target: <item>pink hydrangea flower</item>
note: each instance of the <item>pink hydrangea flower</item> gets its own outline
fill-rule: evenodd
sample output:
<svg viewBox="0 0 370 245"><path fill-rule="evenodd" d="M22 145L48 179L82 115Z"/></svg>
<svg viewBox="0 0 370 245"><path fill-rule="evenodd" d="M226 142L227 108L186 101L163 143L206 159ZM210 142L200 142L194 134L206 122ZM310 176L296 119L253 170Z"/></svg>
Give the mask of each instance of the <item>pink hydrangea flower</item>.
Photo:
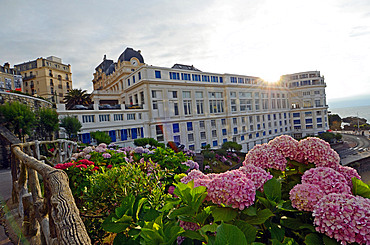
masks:
<svg viewBox="0 0 370 245"><path fill-rule="evenodd" d="M211 201L216 204L221 204L221 203L232 206L233 208L237 208L241 210L253 204L255 200L255 195L256 193L254 184L252 180L248 179L242 171L238 170L234 170L219 174L213 178L209 181L207 190L208 194L207 198Z"/></svg>
<svg viewBox="0 0 370 245"><path fill-rule="evenodd" d="M330 147L330 144L321 139L314 137L309 137L300 141L299 142L297 151L297 155L301 155L304 161L311 163L313 163L318 167L328 167L336 169L340 162L340 158L338 154Z"/></svg>
<svg viewBox="0 0 370 245"><path fill-rule="evenodd" d="M251 164L247 164L238 169L241 171L245 174L247 178L253 181L256 189L257 190L263 191L263 186L267 181L273 177L270 173L267 172L263 169L259 167L255 166Z"/></svg>
<svg viewBox="0 0 370 245"><path fill-rule="evenodd" d="M312 184L298 184L293 187L290 192L290 199L294 208L296 208L301 211L310 211L312 212L314 208L317 203L324 195L323 191L321 190L319 186Z"/></svg>
<svg viewBox="0 0 370 245"><path fill-rule="evenodd" d="M347 183L346 178L340 173L331 168L325 167L318 167L316 168L312 168L306 171L303 176L301 180L303 184L313 184L318 186L323 191L325 195L332 193L346 193L351 194L351 189Z"/></svg>
<svg viewBox="0 0 370 245"><path fill-rule="evenodd" d="M206 175L204 174L200 171L195 169L194 169L190 171L187 176L183 177L180 181L185 184L186 184L192 180L195 180L199 178L202 178Z"/></svg>
<svg viewBox="0 0 370 245"><path fill-rule="evenodd" d="M83 152L87 154L91 152L92 150L92 146L91 148L90 146L85 148L84 147Z"/></svg>
<svg viewBox="0 0 370 245"><path fill-rule="evenodd" d="M317 231L325 234L330 237L335 239L342 244L353 243L355 242L359 244L370 244L370 199L364 198L360 196L355 196L345 193L333 193L323 197L316 205L313 212L314 222Z"/></svg>
<svg viewBox="0 0 370 245"><path fill-rule="evenodd" d="M106 159L107 159L111 158L111 154L107 153L105 153L101 155Z"/></svg>
<svg viewBox="0 0 370 245"><path fill-rule="evenodd" d="M243 165L252 164L256 166L260 167L264 169L268 169L271 168L283 171L286 169L286 165L287 161L285 157L274 147L268 144L263 144L261 145L256 145L253 149L249 151L244 160Z"/></svg>
<svg viewBox="0 0 370 245"><path fill-rule="evenodd" d="M340 173L346 178L348 184L352 189L352 178L354 177L361 180L361 176L358 173L356 169L350 167L344 166L339 165L336 171Z"/></svg>
<svg viewBox="0 0 370 245"><path fill-rule="evenodd" d="M269 145L273 147L281 153L282 153L283 156L292 160L295 160L296 156L297 149L298 145L298 141L291 137L291 136L286 135L282 135L280 136L275 138L268 143Z"/></svg>
<svg viewBox="0 0 370 245"><path fill-rule="evenodd" d="M198 163L192 160L187 160L189 161L183 162L181 163L189 167L189 170L195 169L199 170L199 166Z"/></svg>

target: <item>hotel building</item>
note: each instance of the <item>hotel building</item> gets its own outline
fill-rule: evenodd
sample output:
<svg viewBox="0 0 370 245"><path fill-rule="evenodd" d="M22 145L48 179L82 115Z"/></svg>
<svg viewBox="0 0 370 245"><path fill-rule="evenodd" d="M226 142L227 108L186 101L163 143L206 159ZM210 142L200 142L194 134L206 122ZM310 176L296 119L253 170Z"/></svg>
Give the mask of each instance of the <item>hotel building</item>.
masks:
<svg viewBox="0 0 370 245"><path fill-rule="evenodd" d="M315 135L328 129L327 108L325 97L325 85L324 80L319 71L311 71L285 75L277 83L268 83L258 77L243 75L203 72L192 66L177 64L170 68L146 65L140 52L127 48L116 62L104 58L101 64L96 68L94 73L92 99L94 103L93 110L65 110L65 105L58 105L58 111L61 116L68 115L75 115L81 122L83 126L79 136L81 141L86 143L91 141L90 132L97 131L106 131L115 143L124 146L133 145L133 139L144 137L151 137L165 143L169 141L179 142L191 150L200 151L201 147L209 144L213 148L219 148L224 142L233 141L242 145L245 152L257 144L265 143L277 136L287 134L299 138L309 135Z"/></svg>
<svg viewBox="0 0 370 245"><path fill-rule="evenodd" d="M0 91L12 91L10 90L22 91L22 77L18 71L17 73L17 69L11 68L9 63L5 63L2 67L0 64Z"/></svg>
<svg viewBox="0 0 370 245"><path fill-rule="evenodd" d="M72 87L72 79L71 66L69 65L63 64L61 59L55 56L51 56L46 58L38 58L35 60L16 65L14 66L16 71L23 76L23 92L33 95L37 95L56 103L63 103L64 97Z"/></svg>

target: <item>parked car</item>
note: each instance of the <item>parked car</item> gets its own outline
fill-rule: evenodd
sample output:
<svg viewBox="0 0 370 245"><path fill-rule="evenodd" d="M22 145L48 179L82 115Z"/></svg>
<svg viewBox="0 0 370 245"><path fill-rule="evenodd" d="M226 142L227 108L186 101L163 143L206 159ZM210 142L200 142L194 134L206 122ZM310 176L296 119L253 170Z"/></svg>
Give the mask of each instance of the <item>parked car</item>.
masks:
<svg viewBox="0 0 370 245"><path fill-rule="evenodd" d="M71 108L74 110L87 110L88 108L86 106L82 105L76 105Z"/></svg>

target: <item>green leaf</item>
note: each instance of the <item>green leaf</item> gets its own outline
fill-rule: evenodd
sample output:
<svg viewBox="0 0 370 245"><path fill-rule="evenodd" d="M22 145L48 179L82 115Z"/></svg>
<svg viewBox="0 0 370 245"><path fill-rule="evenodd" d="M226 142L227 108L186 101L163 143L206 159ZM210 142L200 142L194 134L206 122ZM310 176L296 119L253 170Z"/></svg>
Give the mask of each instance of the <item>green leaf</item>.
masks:
<svg viewBox="0 0 370 245"><path fill-rule="evenodd" d="M264 188L264 192L268 200L276 202L279 202L281 199L281 184L276 178L272 178L265 183L263 187Z"/></svg>
<svg viewBox="0 0 370 245"><path fill-rule="evenodd" d="M254 227L255 226L249 224L244 221L240 220L236 220L235 223L235 224L244 234L248 243L249 244L255 241L258 229Z"/></svg>
<svg viewBox="0 0 370 245"><path fill-rule="evenodd" d="M271 202L265 198L260 196L256 196L259 201L267 208L271 209L272 208L271 206Z"/></svg>
<svg viewBox="0 0 370 245"><path fill-rule="evenodd" d="M184 230L186 231L182 233L181 236L187 237L193 240L206 241L204 237L200 234L198 233L200 232L189 230Z"/></svg>
<svg viewBox="0 0 370 245"><path fill-rule="evenodd" d="M142 198L138 201L140 202L135 203L134 210L136 214L135 216L136 220L139 220L139 214L141 210L142 207L147 200L147 198Z"/></svg>
<svg viewBox="0 0 370 245"><path fill-rule="evenodd" d="M279 242L283 241L285 234L285 230L284 228L280 226L280 227L276 224L269 221L265 221L267 222L265 223L268 227L268 231L269 230L271 234L271 238L274 239L278 240Z"/></svg>
<svg viewBox="0 0 370 245"><path fill-rule="evenodd" d="M200 231L204 234L207 232L216 232L218 225L215 223L211 224L213 225L206 225L201 228Z"/></svg>
<svg viewBox="0 0 370 245"><path fill-rule="evenodd" d="M325 235L323 235L323 241L325 245L339 245L340 243L336 241L336 240Z"/></svg>
<svg viewBox="0 0 370 245"><path fill-rule="evenodd" d="M272 245L299 245L293 238L289 237L285 237L283 242L278 241L277 239L273 239L272 241Z"/></svg>
<svg viewBox="0 0 370 245"><path fill-rule="evenodd" d="M324 245L322 238L317 234L315 233L311 233L307 235L306 234L305 240L306 241L304 241L306 245Z"/></svg>
<svg viewBox="0 0 370 245"><path fill-rule="evenodd" d="M352 181L353 186L352 191L353 195L356 195L361 196L366 198L370 198L370 188L367 184L360 180L354 177L353 176Z"/></svg>
<svg viewBox="0 0 370 245"><path fill-rule="evenodd" d="M217 227L217 232L215 241L215 245L243 245L247 244L247 241L245 236L243 232L236 226L228 224L223 223Z"/></svg>
<svg viewBox="0 0 370 245"><path fill-rule="evenodd" d="M257 216L247 217L245 219L246 222L252 225L258 225L263 224L266 220L275 215L268 209L263 209L265 210L257 211Z"/></svg>
<svg viewBox="0 0 370 245"><path fill-rule="evenodd" d="M221 208L216 208L212 209L212 215L214 218L214 222L223 221L225 222L233 220L237 215L239 213L235 209L223 207L219 207Z"/></svg>
<svg viewBox="0 0 370 245"><path fill-rule="evenodd" d="M116 215L114 214L112 214L106 218L102 224L102 228L106 231L115 233L119 233L123 231L128 227L129 227L131 223L129 222L118 222L117 218L113 217ZM130 218L132 217L128 216L126 217L130 217Z"/></svg>
<svg viewBox="0 0 370 245"><path fill-rule="evenodd" d="M256 216L257 214L257 209L255 207L252 206L248 207L249 208L243 210L242 213L247 215L250 216Z"/></svg>
<svg viewBox="0 0 370 245"><path fill-rule="evenodd" d="M149 209L145 214L143 218L143 220L148 221L152 221L156 219L160 214L157 210L153 209Z"/></svg>
<svg viewBox="0 0 370 245"><path fill-rule="evenodd" d="M300 230L307 229L311 231L311 232L315 232L315 229L313 225L306 223L301 222L299 219L295 218L286 217L282 217L280 221L280 224L285 227L294 230Z"/></svg>
<svg viewBox="0 0 370 245"><path fill-rule="evenodd" d="M182 235L183 231L184 232L183 228L175 224L175 222L170 222L166 224L164 230L164 234L165 240L167 244L173 244L175 240L176 240L178 236Z"/></svg>
<svg viewBox="0 0 370 245"><path fill-rule="evenodd" d="M202 225L203 225L205 221L209 216L211 213L211 206L208 206L201 211L203 212L198 213L195 218L197 222L201 224Z"/></svg>
<svg viewBox="0 0 370 245"><path fill-rule="evenodd" d="M142 228L141 235L141 236L145 241L148 244L158 245L164 242L164 238L156 231L151 229L146 228Z"/></svg>
<svg viewBox="0 0 370 245"><path fill-rule="evenodd" d="M183 215L187 215L189 216L194 215L195 212L194 212L193 208L189 206L184 206L186 207L182 207L178 209L176 209L170 212L168 216L171 219L173 219L177 217L178 216Z"/></svg>

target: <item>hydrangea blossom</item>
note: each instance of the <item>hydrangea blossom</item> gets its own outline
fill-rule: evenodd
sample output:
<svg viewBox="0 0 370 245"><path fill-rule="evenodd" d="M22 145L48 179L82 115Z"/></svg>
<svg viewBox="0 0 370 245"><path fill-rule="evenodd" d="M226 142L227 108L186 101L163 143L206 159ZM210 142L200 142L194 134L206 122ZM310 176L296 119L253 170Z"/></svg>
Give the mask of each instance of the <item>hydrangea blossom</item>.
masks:
<svg viewBox="0 0 370 245"><path fill-rule="evenodd" d="M232 206L234 208L238 208L241 210L253 204L255 200L255 195L256 193L254 184L252 180L248 179L242 171L238 170L233 170L222 173L211 179L211 180L208 184L208 188L207 190L208 194L207 198L211 201L216 204L221 204L221 203Z"/></svg>
<svg viewBox="0 0 370 245"><path fill-rule="evenodd" d="M308 137L308 138L301 140L298 145L298 150L299 154L302 154L303 160L310 163L314 163L318 167L328 167L336 169L339 165L340 159L339 155L332 149L328 143L321 139L314 137Z"/></svg>
<svg viewBox="0 0 370 245"><path fill-rule="evenodd" d="M298 145L298 141L291 137L291 136L286 135L282 135L280 136L275 138L268 143L269 145L273 147L281 153L284 157L289 158L292 160L295 160L296 158L296 154Z"/></svg>
<svg viewBox="0 0 370 245"><path fill-rule="evenodd" d="M356 169L349 167L340 165L336 170L336 171L340 173L346 178L348 184L352 189L352 178L354 177L361 180L361 176L358 173Z"/></svg>
<svg viewBox="0 0 370 245"><path fill-rule="evenodd" d="M103 158L107 159L111 158L111 154L107 153L104 153L102 154Z"/></svg>
<svg viewBox="0 0 370 245"><path fill-rule="evenodd" d="M83 151L84 152L87 154L91 152L92 151L92 147L89 146L89 147L84 148Z"/></svg>
<svg viewBox="0 0 370 245"><path fill-rule="evenodd" d="M181 163L189 167L190 171L191 169L195 169L199 170L199 166L198 163L192 160L189 160L186 162Z"/></svg>
<svg viewBox="0 0 370 245"><path fill-rule="evenodd" d="M144 148L140 146L141 147L136 147L134 150L135 153L139 153L140 154L144 153Z"/></svg>
<svg viewBox="0 0 370 245"><path fill-rule="evenodd" d="M337 194L339 193L333 193L323 197L318 203L314 209L313 214L314 218L314 222L317 231L325 234L330 237L335 239L343 244L351 243L370 244L370 199L364 198L360 196L355 196L345 193Z"/></svg>
<svg viewBox="0 0 370 245"><path fill-rule="evenodd" d="M182 178L181 179L180 181L185 184L186 184L192 180L195 180L199 178L202 178L206 175L201 172L201 171L194 169L195 170L191 170L188 175Z"/></svg>
<svg viewBox="0 0 370 245"><path fill-rule="evenodd" d="M291 190L289 194L290 194L290 199L294 208L296 208L301 211L310 211L312 212L315 206L318 202L324 195L323 191L321 190L319 186L312 184L296 184Z"/></svg>
<svg viewBox="0 0 370 245"><path fill-rule="evenodd" d="M285 157L275 148L268 144L263 144L261 145L256 145L253 149L249 151L244 160L243 165L252 164L261 168L266 169L272 168L283 171L286 169L286 165L287 161Z"/></svg>
<svg viewBox="0 0 370 245"><path fill-rule="evenodd" d="M340 173L331 168L325 167L318 167L316 168L312 168L306 171L303 176L301 180L303 184L313 184L318 186L323 191L325 195L332 193L346 193L351 194L351 189L347 183L346 178Z"/></svg>
<svg viewBox="0 0 370 245"><path fill-rule="evenodd" d="M238 169L241 171L246 175L246 177L253 181L256 189L257 190L263 191L263 186L267 181L273 177L270 173L267 172L263 169L259 167L255 166L251 164L247 164Z"/></svg>

